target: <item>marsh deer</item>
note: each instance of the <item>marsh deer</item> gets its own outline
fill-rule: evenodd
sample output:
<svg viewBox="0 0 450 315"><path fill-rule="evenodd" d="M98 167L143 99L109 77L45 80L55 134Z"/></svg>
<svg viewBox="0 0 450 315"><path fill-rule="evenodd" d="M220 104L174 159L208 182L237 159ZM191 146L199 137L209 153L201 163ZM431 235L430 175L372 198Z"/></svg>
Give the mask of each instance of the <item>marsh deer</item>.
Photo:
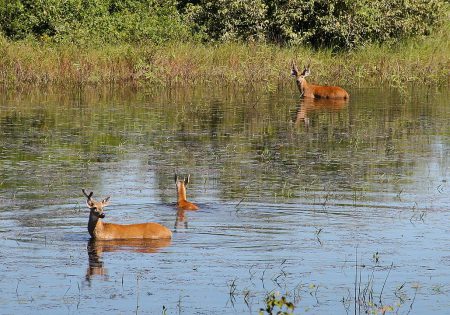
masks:
<svg viewBox="0 0 450 315"><path fill-rule="evenodd" d="M189 210L196 210L200 209L194 204L186 200L186 188L189 183L190 179L190 175L183 179L179 179L177 174L176 173L174 177L175 181L177 190L177 207L178 209Z"/></svg>
<svg viewBox="0 0 450 315"><path fill-rule="evenodd" d="M346 91L340 87L334 86L323 86L310 84L306 81L305 77L310 76L310 64L306 67L304 67L303 71L300 73L293 60L291 74L296 77L296 82L299 90L302 96L306 98L316 98L339 99L349 99L349 95L347 91Z"/></svg>
<svg viewBox="0 0 450 315"><path fill-rule="evenodd" d="M92 238L103 240L132 239L167 239L172 237L172 232L166 227L157 223L146 223L125 225L109 223L104 223L102 220L105 216L103 208L108 205L109 197L106 198L98 202L92 198L93 192L87 193L83 188L82 191L87 198L87 205L90 210L90 214L88 226L88 230Z"/></svg>

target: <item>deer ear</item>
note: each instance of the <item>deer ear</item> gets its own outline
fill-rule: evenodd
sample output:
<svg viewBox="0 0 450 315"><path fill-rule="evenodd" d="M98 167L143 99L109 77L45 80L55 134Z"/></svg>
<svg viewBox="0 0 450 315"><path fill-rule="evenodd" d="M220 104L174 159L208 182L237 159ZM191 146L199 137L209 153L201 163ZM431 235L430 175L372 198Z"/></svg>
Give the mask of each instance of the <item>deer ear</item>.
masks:
<svg viewBox="0 0 450 315"><path fill-rule="evenodd" d="M291 76L295 76L296 77L298 73L293 67L291 70Z"/></svg>
<svg viewBox="0 0 450 315"><path fill-rule="evenodd" d="M307 67L305 71L305 76L309 76L310 74L310 70L308 65L308 69Z"/></svg>
<svg viewBox="0 0 450 315"><path fill-rule="evenodd" d="M187 186L189 184L190 180L190 175L189 173L186 179L185 177L184 183L185 181L185 186Z"/></svg>
<svg viewBox="0 0 450 315"><path fill-rule="evenodd" d="M298 70L296 66L294 61L292 61L292 65L291 74L293 76L297 76L298 74Z"/></svg>
<svg viewBox="0 0 450 315"><path fill-rule="evenodd" d="M104 207L105 206L109 204L109 202L110 196L107 197L101 201Z"/></svg>
<svg viewBox="0 0 450 315"><path fill-rule="evenodd" d="M305 77L310 75L310 71L308 66L307 68L305 65L304 69L301 74L302 77Z"/></svg>
<svg viewBox="0 0 450 315"><path fill-rule="evenodd" d="M89 198L86 202L86 204L88 208L95 208L94 202L90 199Z"/></svg>
<svg viewBox="0 0 450 315"><path fill-rule="evenodd" d="M174 176L174 180L176 184L178 180L178 176L175 172Z"/></svg>

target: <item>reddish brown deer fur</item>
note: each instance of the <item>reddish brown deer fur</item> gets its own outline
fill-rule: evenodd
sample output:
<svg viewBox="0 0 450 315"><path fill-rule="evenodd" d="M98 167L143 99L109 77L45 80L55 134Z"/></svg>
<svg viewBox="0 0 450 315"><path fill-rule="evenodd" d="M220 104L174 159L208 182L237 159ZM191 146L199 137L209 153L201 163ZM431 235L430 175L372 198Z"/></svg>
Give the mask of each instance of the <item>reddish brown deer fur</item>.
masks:
<svg viewBox="0 0 450 315"><path fill-rule="evenodd" d="M108 205L109 197L106 198L99 202L95 201L92 197L93 191L88 194L82 189L83 194L87 197L87 205L90 210L90 214L88 226L88 230L92 238L103 240L132 239L170 239L172 236L172 232L166 227L157 223L151 223L131 224L125 225L109 223L104 223L102 220L105 216L103 208Z"/></svg>
<svg viewBox="0 0 450 315"><path fill-rule="evenodd" d="M188 175L188 177L183 179L179 179L177 174L176 173L174 178L176 183L177 193L177 207L178 209L189 210L199 210L198 206L186 200L186 188L190 180L190 175Z"/></svg>
<svg viewBox="0 0 450 315"><path fill-rule="evenodd" d="M296 77L296 82L299 90L302 96L306 98L318 98L341 99L349 99L349 95L347 91L346 91L340 87L334 86L323 86L310 84L306 81L305 77L310 76L310 65L304 68L304 70L300 73L297 68L293 60L291 74Z"/></svg>

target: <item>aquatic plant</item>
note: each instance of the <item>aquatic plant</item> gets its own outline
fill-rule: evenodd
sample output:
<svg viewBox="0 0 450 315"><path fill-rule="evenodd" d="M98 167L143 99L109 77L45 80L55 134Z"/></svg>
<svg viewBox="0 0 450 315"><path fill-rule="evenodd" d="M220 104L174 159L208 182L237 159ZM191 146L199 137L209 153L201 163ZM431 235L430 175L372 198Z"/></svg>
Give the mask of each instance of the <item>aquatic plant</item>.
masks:
<svg viewBox="0 0 450 315"><path fill-rule="evenodd" d="M280 292L271 292L266 295L265 300L266 308L261 308L259 314L262 315L267 314L271 315L273 314L288 315L293 314L295 307L293 303L288 301L284 295L280 297Z"/></svg>

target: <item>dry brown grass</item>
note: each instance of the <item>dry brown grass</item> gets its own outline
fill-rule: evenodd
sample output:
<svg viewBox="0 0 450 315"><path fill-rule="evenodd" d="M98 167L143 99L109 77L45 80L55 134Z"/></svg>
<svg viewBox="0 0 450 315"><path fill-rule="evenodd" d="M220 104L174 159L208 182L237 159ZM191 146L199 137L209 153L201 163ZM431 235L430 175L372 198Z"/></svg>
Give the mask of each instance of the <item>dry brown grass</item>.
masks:
<svg viewBox="0 0 450 315"><path fill-rule="evenodd" d="M311 81L322 84L338 84L344 86L375 86L383 84L399 87L409 83L436 85L448 84L450 60L448 35L450 31L448 25L433 37L401 44L394 48L374 46L358 50L336 54L326 50L316 51L303 47L284 48L271 45L249 43L249 44L230 43L213 45L207 45L192 43L170 43L158 46L150 45L128 45L80 48L75 46L51 45L32 41L10 42L0 37L0 84L9 87L20 85L90 85L120 83L131 83L141 85L192 85L209 83L229 85L264 85L271 89L290 81L290 63L293 58L300 64L311 60L312 72Z"/></svg>

